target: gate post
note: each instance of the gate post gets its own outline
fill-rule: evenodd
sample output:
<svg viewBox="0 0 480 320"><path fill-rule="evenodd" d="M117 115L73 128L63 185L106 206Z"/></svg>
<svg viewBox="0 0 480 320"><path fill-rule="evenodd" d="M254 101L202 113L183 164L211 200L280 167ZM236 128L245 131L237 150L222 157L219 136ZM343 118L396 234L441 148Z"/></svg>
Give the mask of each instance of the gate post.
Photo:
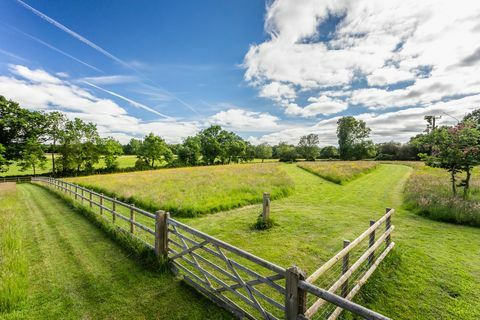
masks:
<svg viewBox="0 0 480 320"><path fill-rule="evenodd" d="M305 272L296 266L292 266L286 270L286 291L285 304L286 308L285 312L285 316L287 320L296 320L298 315L303 315L306 311L306 292L298 287L299 281L305 280L306 276Z"/></svg>
<svg viewBox="0 0 480 320"><path fill-rule="evenodd" d="M156 212L155 233L155 253L158 258L162 257L167 259L168 255L168 223L167 219L169 218L170 213L160 210Z"/></svg>

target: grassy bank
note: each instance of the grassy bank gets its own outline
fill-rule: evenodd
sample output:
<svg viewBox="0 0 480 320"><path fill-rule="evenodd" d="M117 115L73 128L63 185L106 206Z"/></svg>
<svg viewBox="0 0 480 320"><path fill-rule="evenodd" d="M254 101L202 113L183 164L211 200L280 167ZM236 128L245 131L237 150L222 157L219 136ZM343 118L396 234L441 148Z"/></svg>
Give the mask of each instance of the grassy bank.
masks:
<svg viewBox="0 0 480 320"><path fill-rule="evenodd" d="M409 208L421 215L436 220L480 227L480 180L478 177L478 171L475 171L471 182L471 191L469 196L466 200L462 196L462 188L458 190L459 194L455 197L452 193L449 173L444 170L432 168L426 166L416 170L412 175L407 184L405 190L406 202Z"/></svg>
<svg viewBox="0 0 480 320"><path fill-rule="evenodd" d="M24 239L26 234L24 222L18 214L23 208L17 201L17 192L15 183L0 183L0 314L8 312L20 308L27 296L28 282L27 276L28 268L28 263Z"/></svg>
<svg viewBox="0 0 480 320"><path fill-rule="evenodd" d="M378 167L378 163L371 161L319 161L315 162L304 162L296 164L301 168L322 178L338 184L344 184L356 178L373 170Z"/></svg>
<svg viewBox="0 0 480 320"><path fill-rule="evenodd" d="M128 254L104 232L94 226L83 216L73 211L65 202L39 186L28 184L17 185L15 201L20 207L20 211L14 211L13 215L22 219L26 228L23 247L29 249L24 252L29 263L28 276L28 291L23 303L16 309L0 313L0 319L165 319L227 319L231 317L168 273L161 273L146 269L132 255Z"/></svg>
<svg viewBox="0 0 480 320"><path fill-rule="evenodd" d="M261 201L263 192L270 192L272 199L284 197L290 193L293 187L293 183L278 164L248 164L202 167L181 168L139 172L89 176L68 179L68 180L127 201L152 211L160 209L169 211L178 216L190 216L221 211L259 202Z"/></svg>

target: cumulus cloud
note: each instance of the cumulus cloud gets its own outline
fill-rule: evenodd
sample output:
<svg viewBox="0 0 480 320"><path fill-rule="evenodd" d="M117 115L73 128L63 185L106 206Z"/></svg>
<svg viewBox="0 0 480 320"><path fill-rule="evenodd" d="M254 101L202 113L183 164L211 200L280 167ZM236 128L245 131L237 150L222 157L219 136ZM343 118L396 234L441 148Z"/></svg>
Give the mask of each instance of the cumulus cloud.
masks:
<svg viewBox="0 0 480 320"><path fill-rule="evenodd" d="M52 111L62 111L71 119L77 117L85 121L96 123L99 131L104 136L112 136L125 143L132 137L142 137L150 132L154 132L165 138L168 142L175 143L181 142L184 137L195 134L201 126L197 121L178 121L172 118L147 121L129 115L127 110L112 100L98 97L81 87L73 84L65 79L61 79L41 69L32 70L27 67L18 65L11 65L10 70L14 76L0 76L0 92L7 98L18 102L24 107L35 110Z"/></svg>
<svg viewBox="0 0 480 320"><path fill-rule="evenodd" d="M427 0L423 1L409 0L327 0L323 1L311 0L298 1L286 0L276 0L267 9L265 28L270 37L265 42L251 46L244 60L245 80L258 89L262 97L270 98L284 108L287 113L301 116L317 113L308 111L318 107L310 105L300 106L299 93L312 97L318 97L325 91L336 91L352 97L348 102L351 106L361 104L373 110L394 107L426 107L439 102L480 92L480 82L477 77L480 72L480 35L478 19L480 15L480 2L469 0ZM288 100L271 88L273 82L289 89ZM334 25L333 29L325 32L324 24Z"/></svg>
<svg viewBox="0 0 480 320"><path fill-rule="evenodd" d="M234 130L240 132L260 132L277 130L283 127L278 124L279 118L268 113L254 112L238 108L236 108L218 112L209 119L211 123L218 124L231 130Z"/></svg>

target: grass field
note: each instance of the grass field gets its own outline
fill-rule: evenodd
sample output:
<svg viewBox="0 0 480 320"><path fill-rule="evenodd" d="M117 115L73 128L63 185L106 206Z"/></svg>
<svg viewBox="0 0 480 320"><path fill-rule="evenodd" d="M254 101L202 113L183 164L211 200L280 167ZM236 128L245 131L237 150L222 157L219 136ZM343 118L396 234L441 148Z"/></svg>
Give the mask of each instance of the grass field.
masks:
<svg viewBox="0 0 480 320"><path fill-rule="evenodd" d="M393 238L398 245L362 291L357 301L394 319L480 319L480 255L480 229L433 221L417 215L402 207L403 187L414 169L403 165L381 165L375 170L345 185L340 185L326 181L292 164L284 164L284 168L295 183L295 191L289 197L272 202L272 216L278 225L267 231L253 231L251 227L261 209L260 205L246 207L191 219L181 219L186 223L266 259L286 267L296 263L308 273L312 272L341 248L343 238L352 240L368 227L369 220L382 216L386 206L398 209L393 219L396 229Z"/></svg>
<svg viewBox="0 0 480 320"><path fill-rule="evenodd" d="M270 164L247 164L169 169L150 171L89 176L68 179L69 180L128 201L152 211L159 209L167 210L178 216L191 216L220 211L260 202L263 192L270 192L272 199L276 199L288 195L293 188L293 183L279 165Z"/></svg>
<svg viewBox="0 0 480 320"><path fill-rule="evenodd" d="M0 319L227 319L231 317L167 273L163 274L145 269L131 258L129 254L78 213L72 211L64 202L41 187L29 184L17 185L17 192L0 190L0 239L4 240L7 234L14 237L15 245L7 245L7 269L4 264L5 247L2 241L0 265L0 288L4 288L9 276L21 289L15 288L1 293L0 302L8 300L15 302L16 308L4 308L4 304L0 304ZM18 224L12 222L12 218L18 220ZM8 231L9 228L15 228L13 233ZM28 270L26 276L23 270ZM12 260L23 261L19 263Z"/></svg>
<svg viewBox="0 0 480 320"><path fill-rule="evenodd" d="M450 175L445 170L433 168L425 166L416 170L409 181L406 186L406 201L409 207L420 214L435 220L443 221L480 227L480 182L478 169L475 170L472 178L470 192L468 199L463 199L462 195L463 189L458 187L458 196L453 196L451 188ZM464 177L459 174L459 179Z"/></svg>
<svg viewBox="0 0 480 320"><path fill-rule="evenodd" d="M299 167L304 169L329 181L339 184L343 184L352 180L377 168L379 162L367 161L319 161L315 162L302 162L297 164Z"/></svg>

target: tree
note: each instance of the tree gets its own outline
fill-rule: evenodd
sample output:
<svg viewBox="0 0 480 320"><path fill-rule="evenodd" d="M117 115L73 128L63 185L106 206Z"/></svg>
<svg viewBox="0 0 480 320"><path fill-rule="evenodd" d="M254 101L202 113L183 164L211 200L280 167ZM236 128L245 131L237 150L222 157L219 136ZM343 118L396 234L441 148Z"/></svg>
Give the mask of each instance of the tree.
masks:
<svg viewBox="0 0 480 320"><path fill-rule="evenodd" d="M182 145L178 148L178 158L181 163L185 165L192 166L198 165L200 161L201 153L201 145L199 137L195 136L196 137L187 137L184 141Z"/></svg>
<svg viewBox="0 0 480 320"><path fill-rule="evenodd" d="M298 152L302 157L308 161L313 161L319 156L320 150L319 145L318 147L319 141L319 136L316 134L310 134L301 137L298 146Z"/></svg>
<svg viewBox="0 0 480 320"><path fill-rule="evenodd" d="M201 152L203 159L207 165L211 165L215 163L215 161L220 155L222 150L221 149L220 137L223 130L219 125L213 125L208 128L201 131L198 135L200 142L201 148Z"/></svg>
<svg viewBox="0 0 480 320"><path fill-rule="evenodd" d="M8 171L8 166L9 164L7 160L4 156L4 155L6 151L5 147L1 144L0 145L0 172L4 172Z"/></svg>
<svg viewBox="0 0 480 320"><path fill-rule="evenodd" d="M231 162L237 163L241 160L245 158L246 152L246 142L241 138L233 132L229 132L222 130L219 136L220 149L220 153L219 157L222 164L227 164Z"/></svg>
<svg viewBox="0 0 480 320"><path fill-rule="evenodd" d="M138 155L138 153L141 147L142 143L142 141L138 139L132 138L129 142L124 148L124 153L130 155Z"/></svg>
<svg viewBox="0 0 480 320"><path fill-rule="evenodd" d="M261 143L263 144L260 144L255 147L255 156L260 159L262 159L262 162L264 162L264 159L268 159L272 158L273 153L273 149L272 148L269 144L265 143Z"/></svg>
<svg viewBox="0 0 480 320"><path fill-rule="evenodd" d="M286 142L281 142L276 148L276 152L278 157L280 161L285 162L293 162L297 160L298 156L295 146L287 144Z"/></svg>
<svg viewBox="0 0 480 320"><path fill-rule="evenodd" d="M117 165L116 161L119 156L123 154L123 150L122 146L118 141L111 137L107 138L105 138L101 140L101 153L104 157L104 159L105 165L107 170L111 170L115 169Z"/></svg>
<svg viewBox="0 0 480 320"><path fill-rule="evenodd" d="M57 143L61 138L67 119L65 115L59 112L55 112L48 113L47 118L48 125L46 134L48 138L52 144L51 154L52 164L52 173L55 177L56 172L55 163L55 154L57 151Z"/></svg>
<svg viewBox="0 0 480 320"><path fill-rule="evenodd" d="M429 166L446 169L450 174L451 185L453 194L457 195L457 173L466 172L466 178L462 180L459 186L464 188L463 196L467 198L469 191L471 175L473 167L480 164L480 132L473 121L467 121L452 127L442 127L432 131L422 139L423 143L428 143L432 149L431 155L422 154L421 157Z"/></svg>
<svg viewBox="0 0 480 320"><path fill-rule="evenodd" d="M25 171L32 168L34 177L36 174L36 169L40 167L41 169L45 168L46 157L43 150L40 142L34 137L29 137L26 141L24 147L22 151L21 159L18 163L21 171Z"/></svg>
<svg viewBox="0 0 480 320"><path fill-rule="evenodd" d="M352 116L347 116L340 118L337 122L337 134L339 146L339 152L341 160L356 160L373 156L375 152L374 146L372 141L366 140L369 136L371 129L367 127L365 121L356 119Z"/></svg>
<svg viewBox="0 0 480 320"><path fill-rule="evenodd" d="M336 159L339 157L339 153L338 148L337 148L334 146L327 146L323 148L322 148L320 152L320 158L323 159Z"/></svg>
<svg viewBox="0 0 480 320"><path fill-rule="evenodd" d="M155 165L155 161L165 160L166 162L170 162L173 158L173 153L168 147L165 141L160 137L152 133L146 136L143 142L138 154L138 158L149 164L153 169Z"/></svg>

